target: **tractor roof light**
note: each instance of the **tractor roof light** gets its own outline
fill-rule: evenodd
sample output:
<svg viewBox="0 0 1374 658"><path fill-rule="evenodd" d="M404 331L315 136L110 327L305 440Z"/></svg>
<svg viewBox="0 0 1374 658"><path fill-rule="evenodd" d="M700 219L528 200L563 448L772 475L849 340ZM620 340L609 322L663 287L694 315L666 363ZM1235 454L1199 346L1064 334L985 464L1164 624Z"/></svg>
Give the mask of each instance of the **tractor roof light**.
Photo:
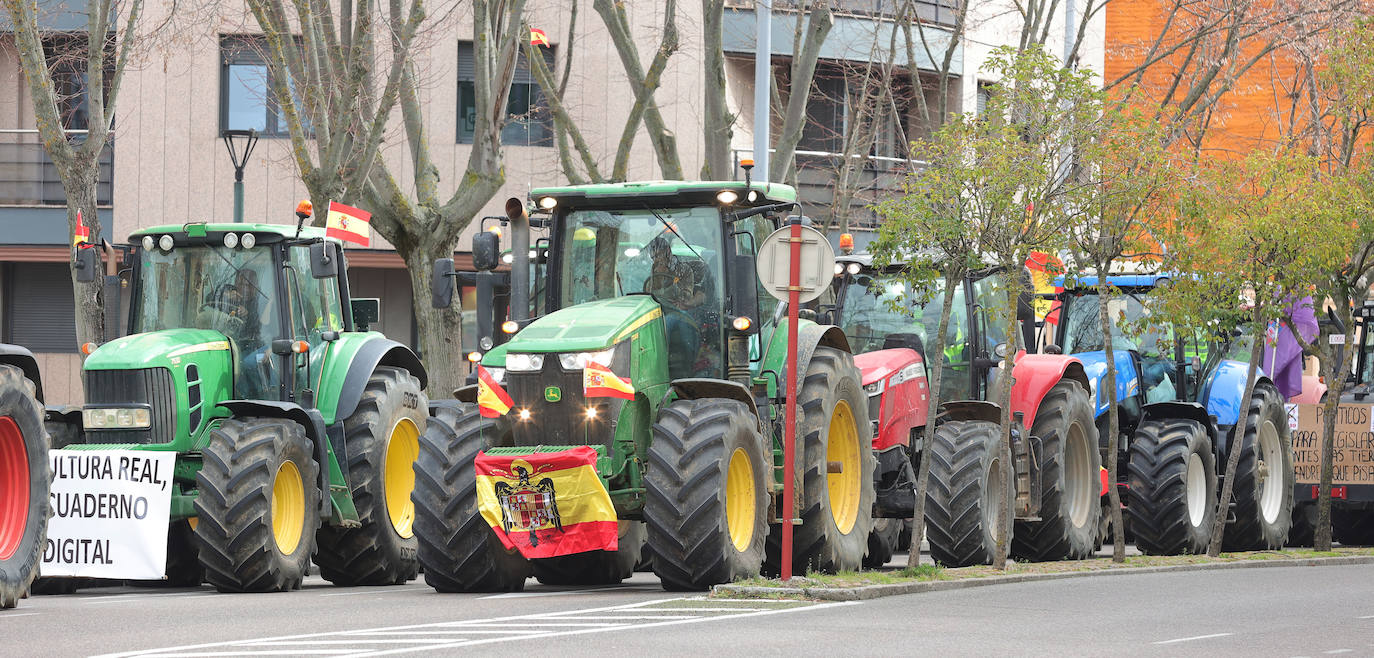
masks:
<svg viewBox="0 0 1374 658"><path fill-rule="evenodd" d="M494 346L494 342L492 336L483 336L479 341L479 347L484 350L491 350Z"/></svg>
<svg viewBox="0 0 1374 658"><path fill-rule="evenodd" d="M233 249L237 247L239 243L239 239L238 235L232 232L227 232L223 238L223 243L226 248Z"/></svg>
<svg viewBox="0 0 1374 658"><path fill-rule="evenodd" d="M158 246L163 252L169 252L173 249L174 241L171 235L165 235L159 237Z"/></svg>
<svg viewBox="0 0 1374 658"><path fill-rule="evenodd" d="M861 265L857 262L853 262L848 264L847 268L847 272L852 275L856 275L860 273L861 269Z"/></svg>
<svg viewBox="0 0 1374 658"><path fill-rule="evenodd" d="M313 203L308 199L303 199L298 204L295 210L295 214L302 219L306 219L312 216L313 212Z"/></svg>
<svg viewBox="0 0 1374 658"><path fill-rule="evenodd" d="M757 191L750 189L746 196L747 200L752 203L757 201L759 196Z"/></svg>
<svg viewBox="0 0 1374 658"><path fill-rule="evenodd" d="M840 235L838 243L839 248L846 253L851 253L854 249L854 238L851 233L845 232Z"/></svg>
<svg viewBox="0 0 1374 658"><path fill-rule="evenodd" d="M510 334L516 333L519 329L519 324L513 320L509 320L502 323L501 327L503 332Z"/></svg>
<svg viewBox="0 0 1374 658"><path fill-rule="evenodd" d="M153 236L149 235L145 235L141 241L142 246L145 251L149 251L153 250L156 246L156 240Z"/></svg>
<svg viewBox="0 0 1374 658"><path fill-rule="evenodd" d="M538 206L542 209L548 211L552 210L557 206L558 200L552 196L543 196L538 201Z"/></svg>
<svg viewBox="0 0 1374 658"><path fill-rule="evenodd" d="M252 249L256 244L256 239L254 233L244 233L239 241L243 249Z"/></svg>
<svg viewBox="0 0 1374 658"><path fill-rule="evenodd" d="M837 262L834 267L834 272L835 276L842 276L845 271L845 267L843 263L839 263Z"/></svg>
<svg viewBox="0 0 1374 658"><path fill-rule="evenodd" d="M467 358L468 362L477 363L481 360L481 355L478 351L473 351L468 353Z"/></svg>
<svg viewBox="0 0 1374 658"><path fill-rule="evenodd" d="M723 205L730 205L734 203L738 200L739 196L735 191L726 189L728 190L722 190L716 194L717 201Z"/></svg>

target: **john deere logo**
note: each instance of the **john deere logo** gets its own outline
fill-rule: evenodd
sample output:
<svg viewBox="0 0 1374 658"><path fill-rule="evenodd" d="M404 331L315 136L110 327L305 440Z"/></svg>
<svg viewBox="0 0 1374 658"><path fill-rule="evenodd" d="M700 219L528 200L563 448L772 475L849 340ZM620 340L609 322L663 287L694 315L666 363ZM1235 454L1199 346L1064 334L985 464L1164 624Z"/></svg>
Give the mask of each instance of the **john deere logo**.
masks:
<svg viewBox="0 0 1374 658"><path fill-rule="evenodd" d="M561 391L559 387L555 386L550 386L545 389L544 393L546 401L551 402L559 402L561 399Z"/></svg>

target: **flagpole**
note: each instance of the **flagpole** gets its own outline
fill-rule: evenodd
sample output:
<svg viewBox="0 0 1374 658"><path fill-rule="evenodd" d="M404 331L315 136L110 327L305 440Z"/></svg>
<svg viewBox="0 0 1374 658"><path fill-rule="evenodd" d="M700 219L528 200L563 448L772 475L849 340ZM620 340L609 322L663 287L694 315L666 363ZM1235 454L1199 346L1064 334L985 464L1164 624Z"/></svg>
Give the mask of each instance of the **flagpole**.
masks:
<svg viewBox="0 0 1374 658"><path fill-rule="evenodd" d="M771 0L756 0L755 6L756 20L756 44L754 82L754 160L759 172L758 179L762 182L768 182L770 167L769 151L770 141L770 106L772 77L771 56Z"/></svg>

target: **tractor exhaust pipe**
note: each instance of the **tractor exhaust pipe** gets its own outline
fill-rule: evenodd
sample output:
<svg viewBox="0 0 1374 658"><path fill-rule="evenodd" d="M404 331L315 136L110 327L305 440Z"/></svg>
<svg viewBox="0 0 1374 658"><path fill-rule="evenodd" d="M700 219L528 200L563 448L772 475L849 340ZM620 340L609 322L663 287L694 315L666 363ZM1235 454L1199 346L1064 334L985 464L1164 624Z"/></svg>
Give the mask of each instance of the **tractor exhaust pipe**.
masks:
<svg viewBox="0 0 1374 658"><path fill-rule="evenodd" d="M518 323L528 320L530 304L530 261L529 257L530 243L530 227L528 215L523 202L517 198L509 198L504 207L511 226L512 252L512 259L510 305L511 309L510 318Z"/></svg>

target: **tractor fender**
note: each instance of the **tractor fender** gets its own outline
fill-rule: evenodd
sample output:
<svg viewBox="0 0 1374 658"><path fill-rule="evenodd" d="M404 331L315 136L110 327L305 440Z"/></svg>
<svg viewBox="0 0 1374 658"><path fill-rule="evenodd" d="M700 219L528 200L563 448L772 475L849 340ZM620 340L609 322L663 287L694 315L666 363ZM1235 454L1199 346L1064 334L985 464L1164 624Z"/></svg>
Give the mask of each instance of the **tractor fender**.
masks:
<svg viewBox="0 0 1374 658"><path fill-rule="evenodd" d="M328 436L323 415L316 409L307 409L290 402L258 400L226 400L217 405L229 411L232 416L253 416L285 419L293 421L303 426L308 437L314 446L315 455L318 465L318 483L321 493L321 517L327 519L330 515L330 505Z"/></svg>
<svg viewBox="0 0 1374 658"><path fill-rule="evenodd" d="M1234 426L1240 420L1242 410L1248 408L1248 401L1242 399L1249 370L1249 364L1232 360L1223 360L1205 380L1200 398L1205 405L1208 414L1216 417L1217 424L1224 427ZM1271 379L1259 372L1255 384L1266 383L1272 384Z"/></svg>
<svg viewBox="0 0 1374 658"><path fill-rule="evenodd" d="M982 421L1001 424L1001 408L996 403L976 400L958 400L942 404L943 411L942 420L957 421Z"/></svg>
<svg viewBox="0 0 1374 658"><path fill-rule="evenodd" d="M40 371L36 359L30 350L21 346L9 344L0 344L0 364L18 367L23 372L24 376L35 384L35 395L40 404L44 401L44 397Z"/></svg>
<svg viewBox="0 0 1374 658"><path fill-rule="evenodd" d="M1177 418L1193 420L1201 424L1207 431L1210 439L1216 444L1217 434L1216 428L1206 409L1200 403L1188 401L1165 401L1144 405L1142 412L1141 423L1152 420L1170 418Z"/></svg>
<svg viewBox="0 0 1374 658"><path fill-rule="evenodd" d="M812 323L805 323L800 325L800 329L797 336L798 372L802 375L797 379L800 388L801 380L817 347L825 346L837 349L847 353L852 353L847 337L840 328L832 325L820 325Z"/></svg>
<svg viewBox="0 0 1374 658"><path fill-rule="evenodd" d="M740 401L746 405L755 418L759 419L757 404L750 390L738 382L728 380L708 378L685 378L672 381L669 388L670 394L676 395L677 399L691 399L722 398Z"/></svg>
<svg viewBox="0 0 1374 658"><path fill-rule="evenodd" d="M408 371L418 378L422 391L427 387L427 372L415 353L399 342L382 338L377 338L368 341L358 348L353 355L338 396L334 417L335 422L340 422L353 414L370 378L378 366L394 366Z"/></svg>
<svg viewBox="0 0 1374 658"><path fill-rule="evenodd" d="M1062 355L1034 354L1020 354L1016 360L1014 368L1014 381L1010 401L1013 414L1019 412L1024 414L1023 425L1028 428L1033 427L1040 404L1053 386L1065 379L1076 381L1091 395L1092 387L1082 362L1074 357Z"/></svg>

